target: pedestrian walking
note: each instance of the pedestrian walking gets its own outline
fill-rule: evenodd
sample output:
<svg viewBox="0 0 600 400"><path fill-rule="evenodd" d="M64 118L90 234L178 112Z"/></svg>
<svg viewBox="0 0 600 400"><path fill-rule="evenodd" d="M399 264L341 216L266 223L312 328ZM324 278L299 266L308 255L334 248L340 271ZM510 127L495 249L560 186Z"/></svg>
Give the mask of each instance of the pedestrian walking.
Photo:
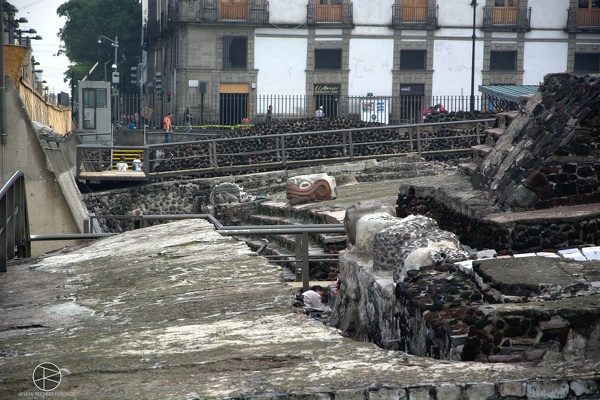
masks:
<svg viewBox="0 0 600 400"><path fill-rule="evenodd" d="M165 143L169 143L172 131L172 126L171 119L172 113L168 113L163 119L163 130L165 131L164 142Z"/></svg>

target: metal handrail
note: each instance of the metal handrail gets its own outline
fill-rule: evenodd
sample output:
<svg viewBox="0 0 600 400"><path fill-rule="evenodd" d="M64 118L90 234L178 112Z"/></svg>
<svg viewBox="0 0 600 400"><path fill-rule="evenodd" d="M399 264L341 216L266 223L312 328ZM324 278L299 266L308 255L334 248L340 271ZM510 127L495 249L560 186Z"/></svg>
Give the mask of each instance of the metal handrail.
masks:
<svg viewBox="0 0 600 400"><path fill-rule="evenodd" d="M8 260L17 256L27 258L31 256L31 241L96 239L116 235L116 233L93 233L94 219L132 219L141 221L140 227L147 227L150 220L176 220L196 218L204 219L212 223L218 233L224 236L291 234L296 234L295 249L295 258L286 262L295 262L299 265L302 272L303 289L307 290L309 286L309 272L308 235L326 233L345 233L344 224L317 224L295 225L231 226L225 226L211 214L138 215L134 216L112 215L90 215L84 222L84 233L70 234L30 234L27 206L24 173L18 170L4 185L0 191L0 218L2 222L0 229L0 272L6 272Z"/></svg>
<svg viewBox="0 0 600 400"><path fill-rule="evenodd" d="M204 219L212 223L218 233L224 236L244 236L269 235L292 234L296 235L295 244L295 258L286 262L296 262L297 270L301 271L304 291L309 289L309 260L318 261L309 257L309 234L345 233L344 224L309 224L287 225L265 225L225 226L211 214L171 214L169 215L138 215L134 216L112 215L90 215L84 224L90 231L94 219L131 219L140 221L140 227L147 227L150 220L161 221L188 219Z"/></svg>
<svg viewBox="0 0 600 400"><path fill-rule="evenodd" d="M195 141L157 144L135 147L120 146L82 145L77 146L77 178L85 180L149 180L185 174L189 175L259 169L287 168L294 165L305 165L352 161L360 159L378 157L394 157L407 154L430 155L442 155L460 152L469 152L472 148L426 150L423 142L430 142L454 140L472 140L480 143L483 132L480 125L489 126L495 118L464 121L455 121L421 124L387 125L348 129L272 134L268 135L207 138ZM135 173L108 173L103 175L104 166L112 163L106 158L114 148L123 149L135 149L144 155L144 171ZM428 136L420 134L428 127L449 126L455 125L474 125L474 133L451 136ZM399 132L388 140L370 141L366 138L359 137L358 133L382 131ZM318 146L310 145L304 146L299 139L308 136L319 137L324 145ZM320 157L308 158L323 148L333 149L338 155L327 158ZM360 150L376 145L381 150L362 155ZM181 151L182 146L194 147L194 154L188 155ZM188 170L177 169L178 164L172 164L183 161L190 166ZM260 146L252 146L247 144L260 142Z"/></svg>
<svg viewBox="0 0 600 400"><path fill-rule="evenodd" d="M31 253L31 248L27 207L24 172L20 171L16 171L8 180L4 185L0 191L0 219L2 222L0 229L0 272L6 272L8 260L17 257L30 257Z"/></svg>

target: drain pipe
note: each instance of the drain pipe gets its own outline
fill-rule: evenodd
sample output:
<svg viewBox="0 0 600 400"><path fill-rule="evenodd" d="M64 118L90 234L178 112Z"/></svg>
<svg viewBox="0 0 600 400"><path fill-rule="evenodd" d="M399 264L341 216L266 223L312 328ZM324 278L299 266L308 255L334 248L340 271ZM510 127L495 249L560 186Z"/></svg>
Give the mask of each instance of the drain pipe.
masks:
<svg viewBox="0 0 600 400"><path fill-rule="evenodd" d="M4 28L4 22L3 24L4 16L3 5L4 1L0 0L0 42L2 46L0 53L0 144L2 153L1 155L2 159L1 166L1 173L2 185L5 181L5 149L7 141L6 126L6 93L4 59L4 40L3 36Z"/></svg>

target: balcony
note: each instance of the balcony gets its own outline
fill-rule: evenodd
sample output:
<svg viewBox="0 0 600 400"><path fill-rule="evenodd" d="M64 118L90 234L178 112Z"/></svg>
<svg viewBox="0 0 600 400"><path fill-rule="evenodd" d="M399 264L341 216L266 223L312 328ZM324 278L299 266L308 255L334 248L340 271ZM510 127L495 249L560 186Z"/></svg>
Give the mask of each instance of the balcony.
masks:
<svg viewBox="0 0 600 400"><path fill-rule="evenodd" d="M495 7L484 7L483 22L482 30L499 31L518 31L522 32L530 30L531 8L503 7Z"/></svg>
<svg viewBox="0 0 600 400"><path fill-rule="evenodd" d="M586 8L570 7L568 11L567 32L600 33L600 8Z"/></svg>
<svg viewBox="0 0 600 400"><path fill-rule="evenodd" d="M401 5L393 5L392 14L392 25L394 28L405 29L416 29L425 30L438 28L437 22L438 18L438 6L423 6Z"/></svg>
<svg viewBox="0 0 600 400"><path fill-rule="evenodd" d="M234 2L215 0L202 0L197 3L199 7L197 20L201 22L214 23L234 23L257 24L267 24L269 20L269 4L265 1L244 1Z"/></svg>
<svg viewBox="0 0 600 400"><path fill-rule="evenodd" d="M322 5L313 3L307 5L307 23L311 26L319 25L352 26L353 22L353 4L349 3L332 5Z"/></svg>

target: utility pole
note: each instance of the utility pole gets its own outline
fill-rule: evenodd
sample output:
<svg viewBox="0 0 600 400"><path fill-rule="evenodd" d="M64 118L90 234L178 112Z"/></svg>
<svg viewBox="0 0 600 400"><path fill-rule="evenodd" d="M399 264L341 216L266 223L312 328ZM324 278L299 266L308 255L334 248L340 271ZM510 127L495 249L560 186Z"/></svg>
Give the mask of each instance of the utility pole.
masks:
<svg viewBox="0 0 600 400"><path fill-rule="evenodd" d="M475 107L474 91L475 83L475 51L476 35L475 31L476 27L476 12L477 2L476 0L472 0L471 5L473 8L473 13L472 36L472 54L471 77L471 81L470 104L470 111L474 113Z"/></svg>

